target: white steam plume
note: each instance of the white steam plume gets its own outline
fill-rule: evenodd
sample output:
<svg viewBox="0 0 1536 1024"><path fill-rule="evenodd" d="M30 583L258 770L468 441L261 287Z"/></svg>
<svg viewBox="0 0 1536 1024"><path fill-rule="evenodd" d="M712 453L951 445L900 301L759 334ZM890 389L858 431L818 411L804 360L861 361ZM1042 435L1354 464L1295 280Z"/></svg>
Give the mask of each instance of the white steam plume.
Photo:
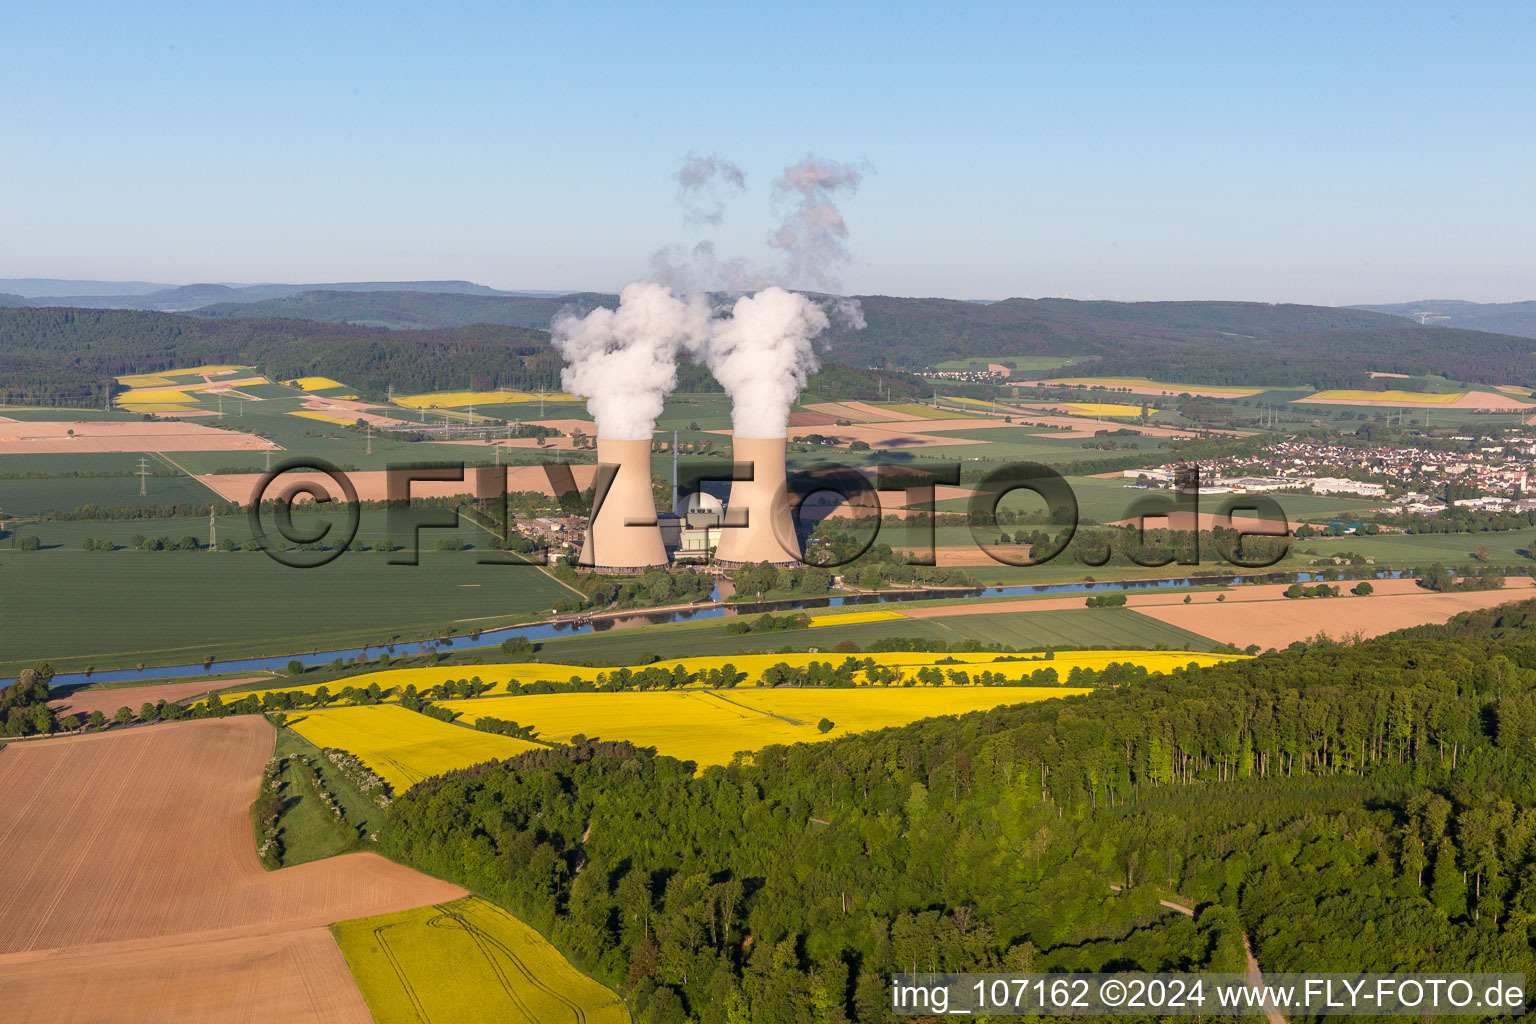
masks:
<svg viewBox="0 0 1536 1024"><path fill-rule="evenodd" d="M678 200L689 223L719 225L723 219L726 200L746 190L746 177L744 171L735 164L716 155L704 156L690 155L674 177L678 184Z"/></svg>
<svg viewBox="0 0 1536 1024"><path fill-rule="evenodd" d="M790 284L812 286L822 291L837 292L840 288L837 269L851 260L846 244L849 229L833 199L840 193L852 194L857 191L867 166L821 160L809 154L799 163L786 168L773 185L775 204L792 203L793 207L769 238L769 244L786 255L780 278Z"/></svg>
<svg viewBox="0 0 1536 1024"><path fill-rule="evenodd" d="M583 317L560 314L552 324L552 341L566 362L561 382L568 391L588 399L587 406L596 423L598 437L613 440L649 440L666 397L677 385L676 362L680 347L696 348L709 335L711 312L703 295L679 297L662 285L638 281L623 288L617 310L598 307Z"/></svg>
<svg viewBox="0 0 1536 1024"><path fill-rule="evenodd" d="M806 297L772 285L754 295L739 297L732 306L729 317L715 321L704 355L711 372L732 398L733 432L736 437L773 438L786 437L789 409L810 375L820 367L811 341L830 325L827 315L818 305Z"/></svg>

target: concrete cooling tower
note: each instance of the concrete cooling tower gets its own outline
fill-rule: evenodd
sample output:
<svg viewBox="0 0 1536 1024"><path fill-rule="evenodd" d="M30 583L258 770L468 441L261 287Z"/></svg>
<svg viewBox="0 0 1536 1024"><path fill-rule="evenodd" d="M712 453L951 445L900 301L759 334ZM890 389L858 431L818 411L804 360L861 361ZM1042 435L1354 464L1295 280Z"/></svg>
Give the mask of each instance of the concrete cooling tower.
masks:
<svg viewBox="0 0 1536 1024"><path fill-rule="evenodd" d="M635 572L651 566L667 566L668 560L659 526L651 484L651 440L614 440L599 438L597 442L598 465L616 465L618 469L590 524L581 554L580 566L602 572Z"/></svg>
<svg viewBox="0 0 1536 1024"><path fill-rule="evenodd" d="M729 495L726 518L716 553L715 564L727 568L737 568L747 563L768 562L780 566L799 564L801 552L792 522L786 480L786 438L756 438L736 437L733 441L733 461L752 465L752 481L733 481ZM730 526L741 520L744 510L746 526Z"/></svg>

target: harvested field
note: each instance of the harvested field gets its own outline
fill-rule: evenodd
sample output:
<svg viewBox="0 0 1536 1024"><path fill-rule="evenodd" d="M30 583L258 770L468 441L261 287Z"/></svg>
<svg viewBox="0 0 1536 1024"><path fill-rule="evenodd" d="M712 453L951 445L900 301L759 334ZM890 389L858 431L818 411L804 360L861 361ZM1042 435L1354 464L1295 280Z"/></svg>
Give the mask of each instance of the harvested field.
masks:
<svg viewBox="0 0 1536 1024"><path fill-rule="evenodd" d="M256 436L192 423L100 420L96 421L28 421L5 425L0 431L0 455L41 454L263 450L280 449L279 445Z"/></svg>
<svg viewBox="0 0 1536 1024"><path fill-rule="evenodd" d="M269 1021L290 1024L371 1024L372 1019L328 928L316 927L277 934L210 939L203 937L186 944L134 941L91 946L80 954L1 967L0 998L10 1022L112 1022L116 1024L163 1024L167 1022Z"/></svg>
<svg viewBox="0 0 1536 1024"><path fill-rule="evenodd" d="M308 396L304 404L305 410L347 422L363 421L379 426L394 426L407 425L413 421L388 415L382 407L364 402L314 396Z"/></svg>
<svg viewBox="0 0 1536 1024"><path fill-rule="evenodd" d="M1085 414L1074 412L1069 404L1050 404L1046 405L1015 407L1015 417L1027 416L1029 422L1064 428L1078 433L1052 434L1057 437L1092 436L1095 430L1109 428L1085 423ZM1133 429L1146 436L1165 437L1189 437L1194 435L1194 430L1140 424L1124 424L1125 429ZM1211 432L1232 436L1249 436L1253 431L1220 430Z"/></svg>
<svg viewBox="0 0 1536 1024"><path fill-rule="evenodd" d="M1438 393L1397 391L1331 390L1318 392L1308 397L1295 400L1291 404L1341 405L1350 406L1375 406L1416 409L1471 409L1487 411L1528 411L1532 409L1532 403L1510 395L1484 391Z"/></svg>
<svg viewBox="0 0 1536 1024"><path fill-rule="evenodd" d="M1341 580L1342 596L1335 598L1270 599L1258 608L1229 594L1226 602L1215 604L1215 594L1196 594L1191 605L1139 603L1133 596L1130 603L1138 612L1171 625L1197 632L1220 642L1280 648L1323 632L1336 639L1357 633L1366 638L1412 626L1444 622L1460 612L1491 607L1528 598L1533 580L1515 576L1504 590L1457 593L1437 593L1419 590L1412 581L1374 581L1375 593L1368 597L1354 597L1347 592L1353 584Z"/></svg>
<svg viewBox="0 0 1536 1024"><path fill-rule="evenodd" d="M258 473L198 476L199 481L229 501L250 502L264 476ZM542 466L516 466L506 467L507 491L527 490L555 494ZM473 493L475 486L474 472L466 468L465 481L413 481L410 494L415 497L444 497ZM363 471L348 474L360 501L382 501L388 498L388 474L384 471ZM323 474L304 472L284 473L279 481L285 489L301 481L311 482L323 487L332 500L345 501L335 482ZM573 465L571 469L578 488L590 487L597 468L592 465ZM312 500L308 494L296 495L296 501Z"/></svg>
<svg viewBox="0 0 1536 1024"><path fill-rule="evenodd" d="M176 701L202 696L211 690L244 684L269 682L270 676L254 676L240 679L199 680L187 682L131 687L119 687L95 690L78 690L48 702L58 715L73 714L84 716L98 710L109 717L120 707L127 706L137 712L143 702L155 703L161 700Z"/></svg>
<svg viewBox="0 0 1536 1024"><path fill-rule="evenodd" d="M1338 598L1284 598L1285 584L1246 585L1226 590L1189 592L1190 604L1184 604L1185 590L1127 594L1127 606L1135 612L1223 643L1281 648L1324 632L1336 638L1359 631L1367 638L1410 626L1444 622L1457 613L1525 599L1536 582L1527 577L1511 577L1503 590L1441 594L1424 590L1413 580L1371 580L1375 592L1369 597L1354 597L1348 593L1354 581L1337 581L1343 592ZM1087 595L911 608L904 612L911 619L945 618L1013 613L1026 614L1083 608Z"/></svg>
<svg viewBox="0 0 1536 1024"><path fill-rule="evenodd" d="M836 419L844 419L856 423L883 422L921 418L899 413L863 402L822 402L808 404L803 408L815 412L829 415Z"/></svg>
<svg viewBox="0 0 1536 1024"><path fill-rule="evenodd" d="M791 413L788 420L788 426L792 428L797 427L820 426L834 425L837 421L838 417L829 413L806 410L798 410Z"/></svg>
<svg viewBox="0 0 1536 1024"><path fill-rule="evenodd" d="M594 421L578 419L547 419L528 422L560 431L568 436L577 430L589 437L596 437L596 426Z"/></svg>
<svg viewBox="0 0 1536 1024"><path fill-rule="evenodd" d="M464 890L363 852L268 873L259 864L247 811L274 743L271 724L253 716L158 725L14 745L0 756L0 789L14 797L0 805L0 847L6 851L10 885L0 895L0 1000L11 1020L361 1020L357 992L339 987L338 958L316 953L314 931L334 922L457 898ZM17 1016L17 1007L43 1008L41 1014Z"/></svg>

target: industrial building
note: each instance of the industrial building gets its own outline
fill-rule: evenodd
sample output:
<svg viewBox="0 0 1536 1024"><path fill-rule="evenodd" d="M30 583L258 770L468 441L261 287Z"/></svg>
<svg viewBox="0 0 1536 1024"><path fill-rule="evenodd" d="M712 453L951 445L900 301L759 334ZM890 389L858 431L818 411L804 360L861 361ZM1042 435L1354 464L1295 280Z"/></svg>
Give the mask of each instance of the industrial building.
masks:
<svg viewBox="0 0 1536 1024"><path fill-rule="evenodd" d="M613 574L634 574L654 566L711 562L722 568L738 568L748 563L799 564L800 548L792 522L786 476L786 438L743 438L735 440L733 460L752 465L752 479L732 482L727 502L701 490L678 499L674 445L674 508L658 513L651 486L651 441L598 439L598 462L618 467L586 532L577 565L590 571Z"/></svg>

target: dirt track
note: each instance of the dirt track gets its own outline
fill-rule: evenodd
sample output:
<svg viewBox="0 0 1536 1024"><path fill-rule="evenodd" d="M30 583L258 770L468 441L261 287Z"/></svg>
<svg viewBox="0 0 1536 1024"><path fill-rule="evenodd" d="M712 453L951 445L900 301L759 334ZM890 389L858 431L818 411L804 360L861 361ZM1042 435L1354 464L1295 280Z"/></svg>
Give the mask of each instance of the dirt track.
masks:
<svg viewBox="0 0 1536 1024"><path fill-rule="evenodd" d="M338 955L323 952L319 938L329 923L456 898L464 891L364 852L267 873L256 856L247 810L273 745L271 725L257 716L152 726L15 745L0 754L0 849L5 850L8 884L0 894L0 1000L8 1020L86 1021L153 1020L368 1020L366 1011Z"/></svg>

